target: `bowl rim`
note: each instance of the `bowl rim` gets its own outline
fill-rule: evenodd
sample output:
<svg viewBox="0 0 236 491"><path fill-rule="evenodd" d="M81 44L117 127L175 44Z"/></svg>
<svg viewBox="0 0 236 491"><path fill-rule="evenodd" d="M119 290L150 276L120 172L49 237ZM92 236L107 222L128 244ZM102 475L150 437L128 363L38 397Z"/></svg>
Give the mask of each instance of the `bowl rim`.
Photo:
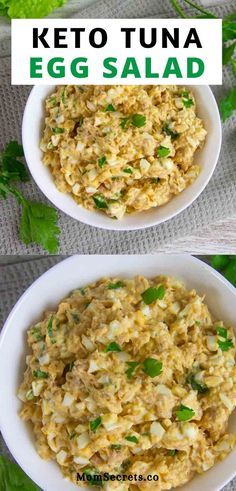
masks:
<svg viewBox="0 0 236 491"><path fill-rule="evenodd" d="M9 314L4 324L0 337L0 352L1 354L2 345L10 327L11 322L21 305L32 289L44 280L56 270L63 269L67 264L79 261L84 257L82 255L77 254L66 258L51 267L37 278L25 291L19 298ZM38 482L38 478L35 479L35 467L32 472L30 465L27 465L27 458L22 458L23 453L19 449L17 454L15 450L11 451L12 443L12 437L8 436L10 435L9 431L5 431L5 429L2 416L0 411L0 426L3 438L12 454L15 459L29 477L41 487L43 483ZM177 260L180 258L184 260L187 257L200 268L204 268L207 272L217 278L224 287L230 290L233 295L236 296L236 289L222 275L200 259L190 255L190 254L185 253L183 254L171 254L172 257ZM214 491L218 491L234 477L236 473L236 467L225 476L221 475L220 482L214 487ZM143 260L141 259L147 256L155 258L157 256L162 257L166 259L169 256L164 253L153 255L148 255L142 254L138 255L132 255L137 259ZM105 255L104 260L108 257L114 259L115 255ZM93 257L100 261L101 255L94 255ZM49 488L46 483L45 491L49 491ZM125 254L126 258L130 258L130 255ZM124 255L119 255L119 257L123 259ZM91 258L88 254L87 258Z"/></svg>
<svg viewBox="0 0 236 491"><path fill-rule="evenodd" d="M22 140L26 162L31 175L37 186L47 199L59 210L79 222L99 229L115 231L124 231L141 230L155 226L157 226L170 220L188 208L201 194L209 182L218 162L222 143L222 128L219 110L215 97L209 85L199 85L195 84L188 87L196 88L201 91L203 87L208 93L208 97L206 97L206 107L209 100L212 105L213 111L211 120L217 133L217 137L215 143L215 150L214 159L211 165L210 171L204 180L192 194L190 198L187 198L187 203L183 203L177 206L178 209L168 213L166 217L155 217L155 211L158 212L158 207L154 207L146 211L153 211L153 217L149 218L147 224L145 221L145 211L134 213L133 216L137 216L143 212L144 218L140 219L140 223L130 224L126 224L121 220L115 220L109 219L103 222L104 216L100 221L101 212L94 210L88 210L77 204L77 211L81 208L86 211L86 218L73 210L73 203L68 205L64 202L58 206L57 199L53 193L53 188L62 195L69 196L74 201L70 195L65 193L60 193L52 180L52 187L43 182L43 179L39 179L35 170L31 153L28 148L28 138L27 129L28 119L32 113L32 106L31 102L38 90L45 88L51 89L57 85L34 86L31 90L25 106L22 123ZM173 200L159 207L162 208ZM195 182L198 182L199 175ZM190 189L191 184L186 189ZM175 197L183 195L181 193ZM95 219L97 216L97 222Z"/></svg>

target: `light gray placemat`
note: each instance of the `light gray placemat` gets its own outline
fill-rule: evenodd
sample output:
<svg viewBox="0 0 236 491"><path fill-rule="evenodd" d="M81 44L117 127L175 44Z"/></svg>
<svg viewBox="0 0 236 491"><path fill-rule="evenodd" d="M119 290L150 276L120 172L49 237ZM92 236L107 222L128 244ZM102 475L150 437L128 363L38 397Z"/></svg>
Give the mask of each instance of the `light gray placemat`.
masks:
<svg viewBox="0 0 236 491"><path fill-rule="evenodd" d="M141 231L122 232L106 231L81 224L60 212L61 244L60 252L64 254L77 252L84 253L143 253L157 251L166 244L191 233L217 221L231 216L236 213L236 140L235 136L236 118L235 116L224 124L223 146L221 156L214 175L206 189L196 201L189 208L173 219L161 225ZM4 147L5 143L12 138L20 138L22 116L24 107L29 91L28 87L10 86L10 59L6 57L1 60L0 75L2 79L0 113L1 128L0 135L0 148ZM174 17L174 12L171 8L168 0L159 1L154 0L105 0L94 5L84 11L80 12L80 17ZM41 249L34 245L27 247L20 242L18 233L20 212L14 198L9 198L0 202L0 254L42 254ZM233 77L230 69L224 69L224 87L215 87L214 92L218 100L233 84ZM24 193L32 199L40 200L45 202L46 200L35 184L32 182L24 186ZM235 10L235 1L229 1L211 8L219 17Z"/></svg>
<svg viewBox="0 0 236 491"><path fill-rule="evenodd" d="M45 258L38 258L24 262L20 259L18 263L6 265L6 259L0 259L0 330L10 311L12 309L16 302L23 293L32 283L36 279L52 266L62 260L63 256L53 256ZM6 446L0 434L0 454L2 453L12 458L12 457ZM224 491L236 491L236 477L231 483L224 487ZM0 484L0 491L1 489L1 482Z"/></svg>

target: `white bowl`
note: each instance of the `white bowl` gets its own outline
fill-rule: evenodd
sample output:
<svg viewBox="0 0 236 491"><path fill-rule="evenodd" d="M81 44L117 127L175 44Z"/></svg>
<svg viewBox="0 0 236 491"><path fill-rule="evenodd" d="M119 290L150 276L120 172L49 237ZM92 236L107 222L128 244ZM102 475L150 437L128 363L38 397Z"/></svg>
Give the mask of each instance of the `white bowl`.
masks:
<svg viewBox="0 0 236 491"><path fill-rule="evenodd" d="M149 277L160 274L170 275L183 280L188 288L194 288L201 294L206 294L206 302L215 317L223 320L236 328L235 308L236 296L236 289L210 267L199 260L189 255L171 255L159 254L155 255L131 256L126 255L116 256L73 256L61 262L45 273L27 290L19 300L6 321L0 340L0 427L5 441L13 455L25 472L45 491L69 491L82 489L63 479L60 469L54 462L41 460L35 449L33 435L29 426L20 419L18 412L21 404L16 395L25 367L26 343L26 329L40 319L44 310L53 307L73 289L83 286L104 276L111 276L132 277L137 274L142 274ZM196 477L186 485L177 489L185 491L198 491L203 488L209 491L217 491L236 475L236 448L227 458L202 475ZM236 410L230 420L230 430L236 432Z"/></svg>
<svg viewBox="0 0 236 491"><path fill-rule="evenodd" d="M39 147L39 143L41 138L44 122L44 103L45 99L55 88L55 86L36 86L32 89L25 108L22 131L22 137L25 156L28 166L33 178L41 190L50 201L58 208L75 219L90 225L105 229L118 230L132 230L145 228L159 224L173 217L185 209L198 197L205 187L211 177L217 163L220 151L222 135L220 118L218 108L213 94L209 86L190 86L196 98L198 110L198 114L203 120L208 133L204 147L196 153L195 159L201 167L201 172L195 182L168 203L160 207L153 208L147 211L133 214L125 216L122 220L113 220L100 211L90 211L78 205L69 194L62 193L56 188L51 174L48 168L42 164L42 153Z"/></svg>

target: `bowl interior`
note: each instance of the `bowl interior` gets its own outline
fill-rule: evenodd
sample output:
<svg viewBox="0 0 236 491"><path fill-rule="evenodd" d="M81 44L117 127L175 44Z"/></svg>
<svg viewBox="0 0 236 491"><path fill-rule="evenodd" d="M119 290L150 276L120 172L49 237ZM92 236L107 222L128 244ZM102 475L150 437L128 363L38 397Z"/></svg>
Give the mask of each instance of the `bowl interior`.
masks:
<svg viewBox="0 0 236 491"><path fill-rule="evenodd" d="M50 171L42 163L42 153L39 147L44 121L44 103L45 99L55 88L55 86L37 86L33 88L29 97L26 107L23 122L23 143L25 155L31 174L41 190L54 205L72 217L90 225L106 229L121 230L128 230L145 228L154 225L156 225L173 217L192 203L202 191L208 182L213 172L219 156L221 141L221 126L218 108L214 97L209 86L191 86L196 98L199 117L203 120L208 133L204 147L196 153L195 160L201 167L202 171L195 182L168 203L160 207L154 208L147 211L125 216L122 220L112 220L103 213L96 211L89 211L80 206L78 206L71 196L58 191L53 181Z"/></svg>
<svg viewBox="0 0 236 491"><path fill-rule="evenodd" d="M42 276L28 289L15 306L8 319L3 330L0 341L0 403L1 407L0 418L1 431L6 442L14 457L29 476L45 491L65 491L83 489L76 486L63 479L59 468L55 463L48 461L43 461L38 455L35 449L33 436L30 427L21 420L18 415L20 403L16 396L17 389L22 378L25 366L26 344L26 331L28 327L41 318L43 311L54 306L73 289L88 284L103 276L110 276L131 277L137 274L142 274L148 277L152 277L159 274L166 274L183 280L188 288L194 288L201 294L206 294L206 302L215 317L222 320L236 328L235 314L233 306L236 299L236 290L224 279L209 267L200 261L188 255L173 255L157 254L159 255L131 256L74 256L67 259L55 266ZM229 481L236 473L235 459L236 455L235 449L226 459L204 474L196 477L189 483L180 489L187 491L198 491L203 488L209 491L216 491ZM230 429L236 432L236 411L232 416L230 422Z"/></svg>

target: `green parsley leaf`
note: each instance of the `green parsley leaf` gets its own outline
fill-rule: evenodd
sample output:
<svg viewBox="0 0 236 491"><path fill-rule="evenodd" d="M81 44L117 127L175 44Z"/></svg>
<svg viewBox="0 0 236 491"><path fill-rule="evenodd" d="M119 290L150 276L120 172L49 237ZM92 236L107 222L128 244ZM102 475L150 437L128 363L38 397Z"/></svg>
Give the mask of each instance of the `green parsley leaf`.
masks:
<svg viewBox="0 0 236 491"><path fill-rule="evenodd" d="M116 450L120 450L122 447L122 445L118 444L111 444L110 448Z"/></svg>
<svg viewBox="0 0 236 491"><path fill-rule="evenodd" d="M112 104L108 104L105 110L107 112L115 112L116 110Z"/></svg>
<svg viewBox="0 0 236 491"><path fill-rule="evenodd" d="M219 271L221 271L228 265L230 260L228 256L224 255L213 255L211 260L211 264L213 268Z"/></svg>
<svg viewBox="0 0 236 491"><path fill-rule="evenodd" d="M99 167L102 168L106 163L106 156L103 156L99 158L98 161Z"/></svg>
<svg viewBox="0 0 236 491"><path fill-rule="evenodd" d="M132 121L133 126L138 127L138 128L144 126L146 123L146 116L139 114L134 114L131 119Z"/></svg>
<svg viewBox="0 0 236 491"><path fill-rule="evenodd" d="M192 389L199 392L201 394L207 393L209 391L208 387L204 384L200 384L200 383L196 381L193 374L189 374L187 378L187 382L190 386L191 384Z"/></svg>
<svg viewBox="0 0 236 491"><path fill-rule="evenodd" d="M44 338L41 333L41 331L39 327L34 327L30 329L30 334L34 337L36 341L42 341Z"/></svg>
<svg viewBox="0 0 236 491"><path fill-rule="evenodd" d="M236 40L235 42L231 44L228 46L223 46L223 65L227 65L231 60L232 56L233 57L236 46Z"/></svg>
<svg viewBox="0 0 236 491"><path fill-rule="evenodd" d="M100 475L98 470L94 468L86 467L88 468L83 469L83 473L87 476L89 476L89 485L94 486L98 486L98 487L103 485L102 478L102 476Z"/></svg>
<svg viewBox="0 0 236 491"><path fill-rule="evenodd" d="M236 84L233 89L229 92L225 98L221 100L220 105L220 110L223 121L225 121L232 115L234 110L236 110Z"/></svg>
<svg viewBox="0 0 236 491"><path fill-rule="evenodd" d="M187 108L189 108L194 105L194 103L192 99L183 99L183 105Z"/></svg>
<svg viewBox="0 0 236 491"><path fill-rule="evenodd" d="M107 288L112 290L113 289L117 289L121 288L125 286L124 282L120 281L119 281L115 283L109 283L107 287Z"/></svg>
<svg viewBox="0 0 236 491"><path fill-rule="evenodd" d="M135 370L140 363L138 362L133 361L130 361L126 362L129 367L126 371L125 373L126 373L128 378L131 378Z"/></svg>
<svg viewBox="0 0 236 491"><path fill-rule="evenodd" d="M106 209L108 208L108 204L104 196L100 194L100 195L98 194L92 197L94 202L96 206L96 208L101 209Z"/></svg>
<svg viewBox="0 0 236 491"><path fill-rule="evenodd" d="M1 155L1 167L0 172L2 171L5 176L8 182L12 181L20 181L24 182L29 180L29 176L27 171L23 163L19 160L24 156L23 149L22 145L20 145L15 141L10 141L6 146L4 150Z"/></svg>
<svg viewBox="0 0 236 491"><path fill-rule="evenodd" d="M172 140L173 140L177 139L180 135L179 133L171 129L168 123L166 123L163 127L163 131L166 135L170 136Z"/></svg>
<svg viewBox="0 0 236 491"><path fill-rule="evenodd" d="M32 400L34 399L34 395L32 390L29 390L26 394L26 400L29 400L27 401Z"/></svg>
<svg viewBox="0 0 236 491"><path fill-rule="evenodd" d="M152 378L156 377L156 376L161 374L163 366L162 362L153 358L146 358L143 363L143 371L144 373Z"/></svg>
<svg viewBox="0 0 236 491"><path fill-rule="evenodd" d="M55 254L58 250L59 244L58 235L60 234L60 230L57 225L57 221L58 215L56 210L50 206L42 203L32 202L23 199L22 203L23 209L20 224L20 239L27 245L33 242L41 246L51 254Z"/></svg>
<svg viewBox="0 0 236 491"><path fill-rule="evenodd" d="M8 0L9 9L8 9L7 13L10 18L41 18L45 17L53 11L53 10L63 6L68 0L31 0L26 2L25 0Z"/></svg>
<svg viewBox="0 0 236 491"><path fill-rule="evenodd" d="M194 417L195 413L191 408L188 408L188 407L181 404L177 410L176 411L176 416L179 421L186 421L190 420Z"/></svg>
<svg viewBox="0 0 236 491"><path fill-rule="evenodd" d="M122 129L126 129L128 125L130 122L130 118L128 117L123 117L125 118L121 118L120 125L120 126Z"/></svg>
<svg viewBox="0 0 236 491"><path fill-rule="evenodd" d="M35 484L31 480L16 463L13 462L4 456L0 455L0 475L1 491L40 491L39 487Z"/></svg>
<svg viewBox="0 0 236 491"><path fill-rule="evenodd" d="M224 19L222 23L223 41L225 42L234 40L236 37L236 23L234 18L233 20L229 18L229 21L228 19Z"/></svg>
<svg viewBox="0 0 236 491"><path fill-rule="evenodd" d="M53 316L51 316L49 320L47 328L48 334L49 337L52 338L53 338Z"/></svg>
<svg viewBox="0 0 236 491"><path fill-rule="evenodd" d="M95 433L97 429L101 424L102 422L102 420L101 416L100 416L95 419L96 420L90 421L89 426L90 424L90 430Z"/></svg>
<svg viewBox="0 0 236 491"><path fill-rule="evenodd" d="M216 331L218 335L219 336L225 339L227 339L228 335L228 332L226 328L220 327L216 327Z"/></svg>
<svg viewBox="0 0 236 491"><path fill-rule="evenodd" d="M138 443L139 439L138 441L137 437L130 435L126 437L125 436L125 440L130 441L128 442Z"/></svg>
<svg viewBox="0 0 236 491"><path fill-rule="evenodd" d="M168 449L167 455L171 456L175 456L177 452L178 451L174 449L170 449L169 451Z"/></svg>
<svg viewBox="0 0 236 491"><path fill-rule="evenodd" d="M194 101L190 98L189 91L183 91L182 94L182 100L183 104L186 108L190 108L193 104L194 106Z"/></svg>
<svg viewBox="0 0 236 491"><path fill-rule="evenodd" d="M54 127L53 129L52 127L52 132L55 134L59 134L64 133L65 129L60 127Z"/></svg>
<svg viewBox="0 0 236 491"><path fill-rule="evenodd" d="M123 168L122 170L123 172L128 174L132 174L133 172L132 168L128 167L129 168Z"/></svg>
<svg viewBox="0 0 236 491"><path fill-rule="evenodd" d="M221 350L225 352L226 351L227 351L231 348L233 347L233 341L230 339L225 339L227 340L223 341L218 340L218 345Z"/></svg>
<svg viewBox="0 0 236 491"><path fill-rule="evenodd" d="M51 96L49 100L50 105L53 107L55 107L57 104L57 100L56 96Z"/></svg>
<svg viewBox="0 0 236 491"><path fill-rule="evenodd" d="M236 287L236 256L230 256L230 260L229 263L224 270L224 272L223 272L226 279L230 282Z"/></svg>
<svg viewBox="0 0 236 491"><path fill-rule="evenodd" d="M48 373L39 369L40 370L34 370L33 372L33 376L34 378L43 379L47 379L49 377Z"/></svg>
<svg viewBox="0 0 236 491"><path fill-rule="evenodd" d="M160 184L160 178L152 178L152 183L158 184L159 182Z"/></svg>
<svg viewBox="0 0 236 491"><path fill-rule="evenodd" d="M106 346L106 347L104 351L107 352L121 352L122 350L120 346L115 342L113 342Z"/></svg>
<svg viewBox="0 0 236 491"><path fill-rule="evenodd" d="M165 294L165 290L163 285L160 285L158 288L154 287L150 287L141 294L142 300L143 298L144 303L148 305L152 303L158 299L163 299Z"/></svg>
<svg viewBox="0 0 236 491"><path fill-rule="evenodd" d="M170 153L170 149L161 145L160 145L158 149L157 150L157 156L161 158L167 157Z"/></svg>

